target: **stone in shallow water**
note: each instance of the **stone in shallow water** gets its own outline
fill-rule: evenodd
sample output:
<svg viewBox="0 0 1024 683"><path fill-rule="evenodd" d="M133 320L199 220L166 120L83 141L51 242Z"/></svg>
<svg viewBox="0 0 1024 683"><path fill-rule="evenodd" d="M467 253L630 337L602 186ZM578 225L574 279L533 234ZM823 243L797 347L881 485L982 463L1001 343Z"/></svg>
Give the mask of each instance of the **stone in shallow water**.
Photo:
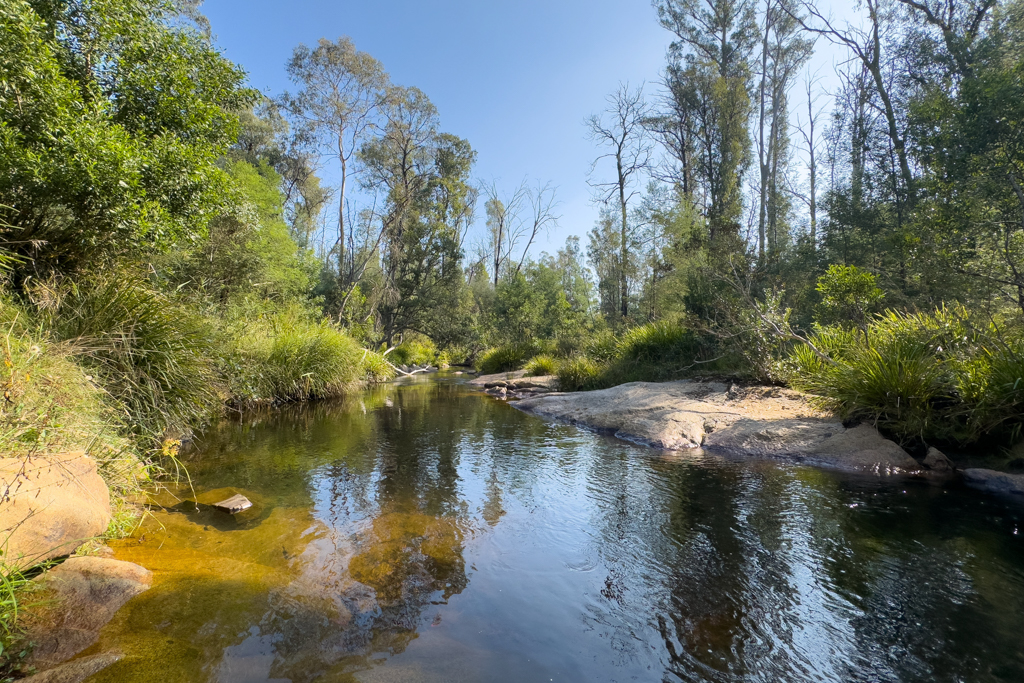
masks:
<svg viewBox="0 0 1024 683"><path fill-rule="evenodd" d="M237 494L227 499L213 504L213 507L234 514L248 509L252 507L252 503L244 496Z"/></svg>
<svg viewBox="0 0 1024 683"><path fill-rule="evenodd" d="M29 677L22 679L22 683L80 683L94 674L122 659L122 654L114 652L79 658L57 667Z"/></svg>
<svg viewBox="0 0 1024 683"><path fill-rule="evenodd" d="M47 591L39 600L39 608L26 615L27 640L36 644L26 663L41 669L57 666L97 642L100 630L129 599L147 590L152 582L152 572L133 563L98 557L74 557L39 577L37 580Z"/></svg>

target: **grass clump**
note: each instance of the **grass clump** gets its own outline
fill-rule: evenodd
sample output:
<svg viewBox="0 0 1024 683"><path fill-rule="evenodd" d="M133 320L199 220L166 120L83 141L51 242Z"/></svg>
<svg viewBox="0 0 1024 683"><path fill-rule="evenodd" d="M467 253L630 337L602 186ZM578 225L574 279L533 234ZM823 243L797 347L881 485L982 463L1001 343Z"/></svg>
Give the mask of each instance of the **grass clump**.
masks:
<svg viewBox="0 0 1024 683"><path fill-rule="evenodd" d="M593 360L586 356L576 356L564 360L559 366L557 372L560 389L564 391L581 391L602 388L600 380L602 373L601 367Z"/></svg>
<svg viewBox="0 0 1024 683"><path fill-rule="evenodd" d="M790 357L792 386L816 395L816 403L845 419L868 421L903 444L949 442L963 445L983 439L1008 440L1019 438L1024 413L1024 348L1020 340L1010 340L993 324L975 324L963 308L911 314L889 311L874 317L861 331L834 326L820 327L808 339L827 359L820 357L808 346L796 346Z"/></svg>
<svg viewBox="0 0 1024 683"><path fill-rule="evenodd" d="M529 360L524 367L527 376L544 376L553 375L558 372L558 361L552 356L545 354L541 354Z"/></svg>
<svg viewBox="0 0 1024 683"><path fill-rule="evenodd" d="M349 336L326 320L315 321L293 309L270 315L261 321L247 322L235 330L224 362L234 403L248 405L326 398L340 395L363 379L365 368L371 367L381 376L388 374L380 367L384 359L372 358Z"/></svg>
<svg viewBox="0 0 1024 683"><path fill-rule="evenodd" d="M438 361L438 352L435 344L427 338L416 335L396 347L389 355L390 361L396 365L418 366L427 365L435 365Z"/></svg>
<svg viewBox="0 0 1024 683"><path fill-rule="evenodd" d="M490 349L480 356L476 364L477 369L483 374L493 374L517 370L523 367L525 363L536 355L539 351L531 344L511 344Z"/></svg>
<svg viewBox="0 0 1024 683"><path fill-rule="evenodd" d="M118 411L121 423L137 436L160 436L169 431L187 431L193 426L202 424L216 413L221 403L220 384L213 358L211 329L202 318L151 287L143 280L124 275L91 278L82 282L54 281L36 286L30 294L37 311L35 316L39 329L68 356L92 375Z"/></svg>

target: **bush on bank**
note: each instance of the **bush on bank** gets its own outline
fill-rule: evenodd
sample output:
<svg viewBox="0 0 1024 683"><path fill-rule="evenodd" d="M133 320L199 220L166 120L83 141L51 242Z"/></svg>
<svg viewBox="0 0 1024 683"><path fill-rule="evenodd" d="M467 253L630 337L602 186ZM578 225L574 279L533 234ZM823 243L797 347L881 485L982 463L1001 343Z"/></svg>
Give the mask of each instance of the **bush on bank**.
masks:
<svg viewBox="0 0 1024 683"><path fill-rule="evenodd" d="M964 445L984 439L1009 443L1019 438L1024 418L1024 339L992 323L976 321L961 307L939 309L932 313L904 313L888 311L873 318L863 329L850 329L836 325L817 328L808 340L829 360L823 359L808 346L796 346L790 357L792 386L816 395L816 403L844 418L865 420L877 425L882 431L905 443L949 442Z"/></svg>

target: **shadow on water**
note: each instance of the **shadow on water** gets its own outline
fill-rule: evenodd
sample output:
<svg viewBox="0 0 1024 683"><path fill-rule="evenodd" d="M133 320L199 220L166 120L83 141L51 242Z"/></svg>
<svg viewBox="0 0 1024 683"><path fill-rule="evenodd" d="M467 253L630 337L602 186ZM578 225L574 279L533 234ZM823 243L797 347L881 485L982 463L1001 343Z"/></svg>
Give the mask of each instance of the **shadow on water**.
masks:
<svg viewBox="0 0 1024 683"><path fill-rule="evenodd" d="M702 453L659 453L564 425L548 424L441 377L373 389L340 401L252 414L220 426L186 459L199 503L184 489L154 497L153 513L136 536L117 544L116 555L154 570L154 587L128 604L105 630L93 653L117 647L126 657L90 681L207 681L219 683L335 681L1021 681L1024 672L1024 543L1021 538L1022 509L948 485L920 480L863 478L777 464L727 462ZM207 506L232 491L249 496L255 507L233 518Z"/></svg>

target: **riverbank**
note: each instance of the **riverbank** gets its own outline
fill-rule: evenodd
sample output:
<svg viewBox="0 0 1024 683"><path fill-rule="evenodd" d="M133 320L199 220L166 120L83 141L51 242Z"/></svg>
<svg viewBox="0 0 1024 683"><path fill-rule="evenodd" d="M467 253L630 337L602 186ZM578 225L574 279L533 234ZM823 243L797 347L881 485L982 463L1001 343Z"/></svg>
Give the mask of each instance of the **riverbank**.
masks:
<svg viewBox="0 0 1024 683"><path fill-rule="evenodd" d="M526 378L519 372L479 377L469 383L498 398L515 399L511 405L526 413L583 427L645 446L668 450L698 449L731 457L767 459L833 469L881 474L926 474L932 476L961 476L967 487L1011 497L1024 497L1024 474L997 471L966 460L962 467L933 447L919 460L867 423L847 427L835 416L816 407L806 394L778 387L734 385L720 382L687 380L659 383L634 382L598 391L559 393L554 378ZM541 390L522 390L531 382L539 383Z"/></svg>
<svg viewBox="0 0 1024 683"><path fill-rule="evenodd" d="M833 416L813 408L801 393L775 387L739 387L722 383L682 380L663 383L636 382L598 391L561 394L524 399L514 403L515 407L526 412L611 434L628 441L666 450L701 449L732 455L792 461L842 469L890 473L916 471L921 467L908 453L867 425L848 429Z"/></svg>

